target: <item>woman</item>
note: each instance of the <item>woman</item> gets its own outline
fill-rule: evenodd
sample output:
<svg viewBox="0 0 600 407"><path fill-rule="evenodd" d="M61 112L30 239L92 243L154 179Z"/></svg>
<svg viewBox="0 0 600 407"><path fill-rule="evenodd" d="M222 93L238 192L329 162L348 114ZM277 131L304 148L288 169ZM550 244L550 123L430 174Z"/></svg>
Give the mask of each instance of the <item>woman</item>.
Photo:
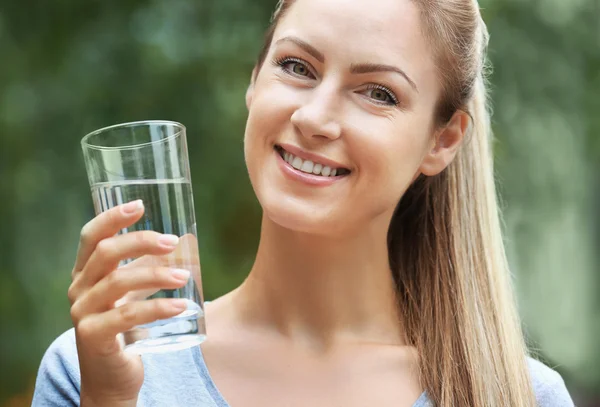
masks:
<svg viewBox="0 0 600 407"><path fill-rule="evenodd" d="M160 236L148 231L114 237L115 232L140 218L144 209L136 202L104 212L85 226L69 292L75 329L59 337L46 353L38 377L34 405L133 406L327 406L535 406L569 406L573 404L559 374L528 357L514 303L502 240L495 194L484 81L486 30L475 0L286 0L280 1L245 97L249 111L245 137L245 157L251 182L264 212L259 246L253 268L243 285L206 306L209 339L200 348L164 355L134 356L122 352L114 335L142 323L178 314L178 305L162 299L133 303L118 308L92 300L149 286L160 288L185 284L174 275L144 273L133 278L113 273L108 264L141 253L167 253L174 247L161 245ZM93 275L105 276L95 285Z"/></svg>

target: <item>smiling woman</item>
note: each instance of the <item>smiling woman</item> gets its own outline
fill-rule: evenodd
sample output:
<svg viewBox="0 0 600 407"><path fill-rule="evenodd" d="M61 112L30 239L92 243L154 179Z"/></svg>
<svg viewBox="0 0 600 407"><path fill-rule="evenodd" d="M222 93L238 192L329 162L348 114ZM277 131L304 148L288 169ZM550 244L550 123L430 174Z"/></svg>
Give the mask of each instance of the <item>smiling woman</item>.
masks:
<svg viewBox="0 0 600 407"><path fill-rule="evenodd" d="M528 357L515 306L501 232L494 182L484 75L487 32L475 0L284 0L279 3L248 87L246 102L249 114L244 138L245 156L250 180L263 211L260 241L254 264L242 286L206 305L208 339L201 346L169 355L146 355L143 361L122 351L114 334L116 328L178 311L163 304L131 303L126 312L113 309L97 314L80 305L100 285L71 291L75 329L59 337L45 355L38 378L34 405L141 406L167 405L224 407L263 406L415 406L501 406L505 407L568 406L573 404L559 374ZM97 247L115 247L113 232L140 218L143 208L127 212L117 208L90 221L81 250L89 255ZM103 270L106 289L140 289L132 281L125 285L101 262L102 256L92 256L80 274Z"/></svg>

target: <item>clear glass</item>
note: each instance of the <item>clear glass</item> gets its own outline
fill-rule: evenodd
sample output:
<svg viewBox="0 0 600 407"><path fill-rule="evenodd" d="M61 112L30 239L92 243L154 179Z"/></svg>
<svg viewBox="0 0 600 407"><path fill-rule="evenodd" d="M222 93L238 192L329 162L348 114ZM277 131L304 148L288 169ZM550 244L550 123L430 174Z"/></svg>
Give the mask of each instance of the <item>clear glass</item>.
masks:
<svg viewBox="0 0 600 407"><path fill-rule="evenodd" d="M206 337L198 245L185 127L178 123L167 121L142 121L111 126L90 133L81 140L96 215L117 205L139 199L143 201L145 209L143 217L131 227L120 230L120 234L143 230L151 230L180 237L178 246L173 253L162 256L143 256L122 261L119 267L125 268L157 266L185 269L192 273L188 283L180 289L163 289L158 291L130 293L119 302L144 299L163 298L180 298L188 300L188 309L175 317L139 326L122 334L125 350L139 354L164 352L183 349L200 344Z"/></svg>

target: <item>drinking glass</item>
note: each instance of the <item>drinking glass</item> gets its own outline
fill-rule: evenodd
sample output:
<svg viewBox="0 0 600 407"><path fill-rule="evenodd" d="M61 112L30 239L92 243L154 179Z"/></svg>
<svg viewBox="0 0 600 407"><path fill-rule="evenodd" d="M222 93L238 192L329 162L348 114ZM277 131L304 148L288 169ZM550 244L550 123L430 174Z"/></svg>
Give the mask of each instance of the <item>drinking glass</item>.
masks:
<svg viewBox="0 0 600 407"><path fill-rule="evenodd" d="M197 235L185 127L181 124L169 121L142 121L115 125L97 130L85 136L81 141L96 215L115 206L141 198L145 209L143 217L130 227L120 230L120 234L143 230L151 230L161 233L180 236L178 246L171 254L159 256L148 255L121 261L119 268L149 267L157 266L190 270L190 278L183 288L130 292L115 305L131 301L159 298L179 298L187 300L187 310L174 317L156 321L136 327L120 335L125 350L139 354L163 352L184 349L201 343L206 337Z"/></svg>

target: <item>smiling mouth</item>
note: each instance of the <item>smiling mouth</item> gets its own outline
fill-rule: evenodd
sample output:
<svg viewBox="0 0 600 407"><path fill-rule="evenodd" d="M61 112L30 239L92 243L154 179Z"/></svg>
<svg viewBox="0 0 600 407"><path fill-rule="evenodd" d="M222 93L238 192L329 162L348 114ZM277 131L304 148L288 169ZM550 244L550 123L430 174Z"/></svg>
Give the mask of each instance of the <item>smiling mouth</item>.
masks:
<svg viewBox="0 0 600 407"><path fill-rule="evenodd" d="M338 177L350 174L350 170L343 168L333 168L324 164L308 160L304 160L299 157L295 156L284 149L281 146L275 145L274 149L282 158L285 161L297 170L309 174L325 177Z"/></svg>

